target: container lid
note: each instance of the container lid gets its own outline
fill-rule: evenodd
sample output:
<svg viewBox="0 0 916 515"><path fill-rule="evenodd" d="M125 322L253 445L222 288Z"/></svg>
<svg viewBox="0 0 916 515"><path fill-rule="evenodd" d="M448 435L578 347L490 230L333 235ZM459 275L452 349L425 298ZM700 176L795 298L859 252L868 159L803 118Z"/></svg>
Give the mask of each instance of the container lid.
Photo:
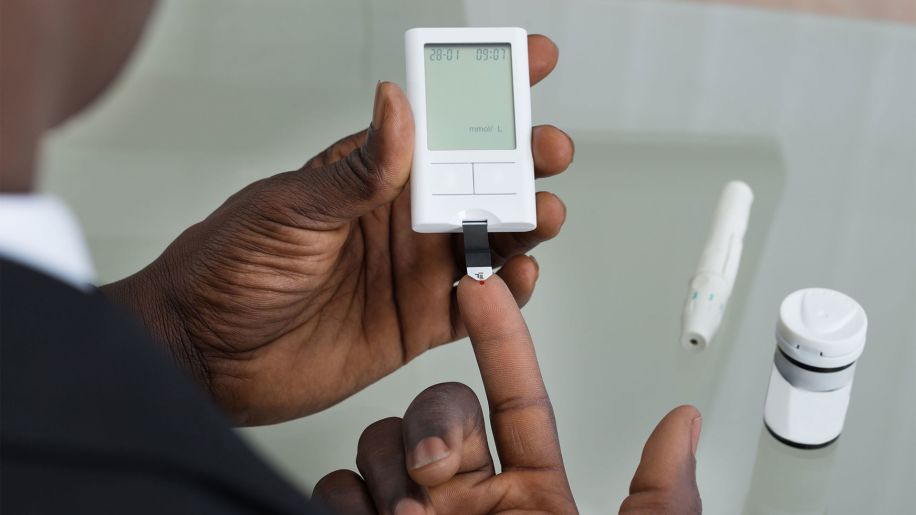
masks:
<svg viewBox="0 0 916 515"><path fill-rule="evenodd" d="M866 341L867 319L864 309L852 298L840 292L823 288L809 288L796 291L788 295L781 304L776 331L778 345L790 357L802 363L819 368L834 368L846 366L855 361L862 353Z"/></svg>

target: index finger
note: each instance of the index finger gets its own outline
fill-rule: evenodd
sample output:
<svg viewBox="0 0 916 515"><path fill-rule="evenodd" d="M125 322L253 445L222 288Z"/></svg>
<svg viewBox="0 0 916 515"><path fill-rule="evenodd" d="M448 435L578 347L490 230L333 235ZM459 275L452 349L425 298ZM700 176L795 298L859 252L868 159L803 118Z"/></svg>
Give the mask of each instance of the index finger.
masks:
<svg viewBox="0 0 916 515"><path fill-rule="evenodd" d="M530 85L533 86L547 76L553 70L557 63L559 54L558 47L546 36L536 34L528 36L528 47L529 73Z"/></svg>
<svg viewBox="0 0 916 515"><path fill-rule="evenodd" d="M494 275L485 282L478 282L466 276L460 281L458 288L459 309L470 337L481 374L490 408L490 417L497 450L503 472L516 468L562 470L563 465L552 407L539 368L532 340L518 306L510 291L500 278Z"/></svg>

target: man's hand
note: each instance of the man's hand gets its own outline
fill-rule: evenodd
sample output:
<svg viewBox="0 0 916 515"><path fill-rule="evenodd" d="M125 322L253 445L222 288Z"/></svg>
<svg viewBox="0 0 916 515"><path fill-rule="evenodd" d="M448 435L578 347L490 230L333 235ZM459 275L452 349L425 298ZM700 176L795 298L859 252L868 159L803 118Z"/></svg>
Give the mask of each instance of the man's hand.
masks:
<svg viewBox="0 0 916 515"><path fill-rule="evenodd" d="M378 84L370 129L340 140L298 170L261 180L238 192L208 218L184 232L157 260L136 275L102 288L108 295L138 315L157 338L167 344L174 357L210 390L216 401L240 424L273 423L313 413L339 401L389 373L426 350L465 336L465 328L457 314L454 282L464 275L460 235L418 234L411 231L408 181L413 148L414 126L408 102L396 84ZM531 296L539 270L534 260L522 255L538 244L557 235L565 219L565 207L554 194L537 193L538 229L527 233L492 235L491 244L500 273L520 306ZM536 176L544 177L563 172L572 160L573 144L566 134L551 126L534 127L532 144ZM529 66L532 85L545 77L556 65L558 50L548 38L532 35L529 39Z"/></svg>
<svg viewBox="0 0 916 515"><path fill-rule="evenodd" d="M501 467L499 475L489 450L485 422L478 399L471 389L459 383L438 384L422 392L409 406L403 418L382 419L365 429L358 444L357 463L361 476L346 470L333 472L317 483L312 497L337 513L360 514L478 514L507 511L561 513L577 513L564 468L552 408L540 373L532 340L511 291L497 275L482 284L464 277L458 286L459 307L474 348L489 403L492 428Z"/></svg>
<svg viewBox="0 0 916 515"><path fill-rule="evenodd" d="M370 425L359 438L356 463L360 474L347 470L335 471L321 479L313 490L313 499L341 514L456 514L469 515L499 512L519 512L563 514L577 512L565 472L552 408L538 366L531 337L508 288L496 277L482 285L464 278L459 286L460 308L476 354L489 404L492 429L501 468L500 474L489 451L485 422L478 399L470 388L458 383L444 383L426 389L411 404L402 418L387 418ZM620 509L624 514L695 514L700 512L699 496L694 479L694 452L699 433L699 414L694 407L681 406L667 415L649 438L627 498Z"/></svg>

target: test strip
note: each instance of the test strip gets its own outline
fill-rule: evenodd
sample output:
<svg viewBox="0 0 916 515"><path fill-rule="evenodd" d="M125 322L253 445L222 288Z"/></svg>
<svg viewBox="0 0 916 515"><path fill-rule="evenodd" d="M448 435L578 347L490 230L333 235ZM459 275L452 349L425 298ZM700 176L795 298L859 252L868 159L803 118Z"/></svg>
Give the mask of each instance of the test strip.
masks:
<svg viewBox="0 0 916 515"><path fill-rule="evenodd" d="M493 273L489 243L488 238L488 228L486 220L467 220L462 223L464 242L467 275L477 280L484 281L490 277Z"/></svg>

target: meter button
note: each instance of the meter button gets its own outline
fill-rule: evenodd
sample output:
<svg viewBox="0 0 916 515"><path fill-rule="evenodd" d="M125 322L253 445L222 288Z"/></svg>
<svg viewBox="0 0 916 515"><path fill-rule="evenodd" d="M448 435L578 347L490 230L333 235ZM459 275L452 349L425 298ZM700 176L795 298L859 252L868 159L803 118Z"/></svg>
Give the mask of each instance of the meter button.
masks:
<svg viewBox="0 0 916 515"><path fill-rule="evenodd" d="M449 163L445 164L430 164L430 172L427 176L430 182L430 191L435 195L473 194L474 190L472 170L472 165L469 163Z"/></svg>
<svg viewBox="0 0 916 515"><path fill-rule="evenodd" d="M513 194L517 193L517 187L521 180L521 167L516 163L474 163L474 194Z"/></svg>

